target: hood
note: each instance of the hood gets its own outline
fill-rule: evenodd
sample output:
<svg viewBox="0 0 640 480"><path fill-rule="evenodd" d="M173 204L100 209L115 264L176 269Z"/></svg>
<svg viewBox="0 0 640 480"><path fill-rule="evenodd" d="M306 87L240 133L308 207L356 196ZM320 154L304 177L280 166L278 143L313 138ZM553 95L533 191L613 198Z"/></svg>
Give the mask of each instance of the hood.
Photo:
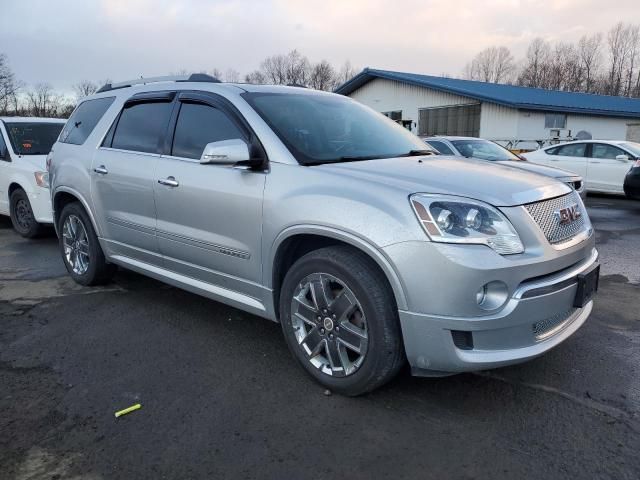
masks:
<svg viewBox="0 0 640 480"><path fill-rule="evenodd" d="M534 163L527 161L500 161L495 163L497 163L511 167L559 179L566 179L572 177L580 177L579 174L566 170Z"/></svg>
<svg viewBox="0 0 640 480"><path fill-rule="evenodd" d="M407 194L418 193L437 193L461 196L476 199L497 206L516 206L562 195L572 191L568 186L550 177L528 172L523 170L472 159L462 159L451 156L425 156L423 157L407 157L329 164L313 167L338 174L393 187L404 190Z"/></svg>
<svg viewBox="0 0 640 480"><path fill-rule="evenodd" d="M46 161L47 155L23 155L19 157L19 161L22 162L27 163L33 166L35 170L40 171L46 171Z"/></svg>

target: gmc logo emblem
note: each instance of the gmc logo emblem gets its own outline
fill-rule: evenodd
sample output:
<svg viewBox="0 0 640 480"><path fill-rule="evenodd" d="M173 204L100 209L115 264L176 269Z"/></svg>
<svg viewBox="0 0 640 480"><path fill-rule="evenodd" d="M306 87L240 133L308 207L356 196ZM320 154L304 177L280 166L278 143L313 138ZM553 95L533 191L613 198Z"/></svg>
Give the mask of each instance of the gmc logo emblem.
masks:
<svg viewBox="0 0 640 480"><path fill-rule="evenodd" d="M566 225L571 223L575 221L581 217L581 212L579 209L577 204L574 204L567 207L554 211L554 214L558 221L560 225Z"/></svg>

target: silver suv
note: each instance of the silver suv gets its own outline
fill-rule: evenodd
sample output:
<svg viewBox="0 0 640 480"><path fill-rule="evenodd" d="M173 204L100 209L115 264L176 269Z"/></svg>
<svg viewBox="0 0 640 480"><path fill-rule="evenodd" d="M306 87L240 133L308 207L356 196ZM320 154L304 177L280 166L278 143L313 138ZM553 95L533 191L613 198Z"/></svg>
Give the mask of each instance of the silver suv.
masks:
<svg viewBox="0 0 640 480"><path fill-rule="evenodd" d="M426 155L422 141L387 118L346 97L294 87L225 84L204 75L109 84L77 107L48 158L54 215L63 260L72 278L86 286L109 281L117 265L281 323L287 344L304 369L323 385L343 394L358 395L386 383L408 361L414 375L438 376L517 363L538 356L571 336L590 315L599 271L592 227L579 195L568 186L549 177L471 160Z"/></svg>

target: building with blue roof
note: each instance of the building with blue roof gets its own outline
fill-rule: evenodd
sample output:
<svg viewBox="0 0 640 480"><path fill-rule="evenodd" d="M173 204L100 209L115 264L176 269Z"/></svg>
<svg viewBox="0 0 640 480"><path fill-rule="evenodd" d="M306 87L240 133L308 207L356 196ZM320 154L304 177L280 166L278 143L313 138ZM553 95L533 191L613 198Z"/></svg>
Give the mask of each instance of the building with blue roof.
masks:
<svg viewBox="0 0 640 480"><path fill-rule="evenodd" d="M419 135L453 135L481 137L502 142L516 148L529 148L553 141L577 139L596 139L640 141L640 99L549 90L392 71L365 68L362 72L336 89L336 93L347 95L392 118Z"/></svg>

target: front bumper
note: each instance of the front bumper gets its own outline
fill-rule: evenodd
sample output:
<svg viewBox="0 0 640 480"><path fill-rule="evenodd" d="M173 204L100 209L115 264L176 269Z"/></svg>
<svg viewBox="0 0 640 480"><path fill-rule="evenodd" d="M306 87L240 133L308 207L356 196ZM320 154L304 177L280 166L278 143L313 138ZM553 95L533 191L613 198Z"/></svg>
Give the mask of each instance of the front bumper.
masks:
<svg viewBox="0 0 640 480"><path fill-rule="evenodd" d="M50 194L50 190L46 188L35 186L32 191L28 193L29 200L35 218L38 223L42 223L49 224L53 223L53 214Z"/></svg>
<svg viewBox="0 0 640 480"><path fill-rule="evenodd" d="M588 239L566 250L558 251L549 246L530 255L524 254L509 258L501 256L483 246L463 246L428 243L417 245L400 244L388 247L385 251L400 270L410 309L399 312L406 354L414 375L434 376L499 367L525 361L540 355L567 339L585 322L593 307L593 301L588 302L583 308L573 308L577 287L577 276L591 268L597 261L598 256L592 235ZM474 294L483 283L494 280L503 281L509 288L508 299L495 311L482 313L475 302Z"/></svg>
<svg viewBox="0 0 640 480"><path fill-rule="evenodd" d="M640 167L633 167L626 176L624 182L624 192L628 197L640 200Z"/></svg>

